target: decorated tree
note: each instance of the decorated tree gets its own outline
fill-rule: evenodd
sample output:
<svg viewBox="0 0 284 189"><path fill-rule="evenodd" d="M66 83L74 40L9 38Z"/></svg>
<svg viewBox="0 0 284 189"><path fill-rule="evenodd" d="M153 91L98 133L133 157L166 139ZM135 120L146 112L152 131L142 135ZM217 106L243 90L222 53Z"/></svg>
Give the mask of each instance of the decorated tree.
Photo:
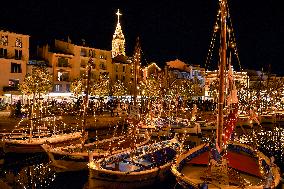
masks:
<svg viewBox="0 0 284 189"><path fill-rule="evenodd" d="M108 77L101 77L97 80L96 80L92 86L90 91L91 95L104 96L105 96L109 95L110 91L110 81Z"/></svg>
<svg viewBox="0 0 284 189"><path fill-rule="evenodd" d="M23 94L28 95L33 95L33 102L35 99L36 95L44 94L48 92L52 87L52 75L50 75L46 68L47 67L34 67L31 74L29 73L25 76L24 80L20 86L20 89Z"/></svg>
<svg viewBox="0 0 284 189"><path fill-rule="evenodd" d="M128 90L124 84L124 83L119 80L118 80L112 84L110 88L110 94L114 96L123 96L127 94L128 92Z"/></svg>
<svg viewBox="0 0 284 189"><path fill-rule="evenodd" d="M32 72L30 75L29 73L25 76L24 80L20 86L20 90L21 90L23 94L28 95L33 95L33 101L31 113L31 120L30 137L30 141L31 141L33 129L33 121L34 115L35 99L36 95L44 94L48 92L51 89L52 85L52 75L49 74L46 68L47 67L33 67Z"/></svg>
<svg viewBox="0 0 284 189"><path fill-rule="evenodd" d="M70 89L73 94L77 97L84 92L85 88L85 83L83 79L84 78L78 78L74 80L71 84Z"/></svg>

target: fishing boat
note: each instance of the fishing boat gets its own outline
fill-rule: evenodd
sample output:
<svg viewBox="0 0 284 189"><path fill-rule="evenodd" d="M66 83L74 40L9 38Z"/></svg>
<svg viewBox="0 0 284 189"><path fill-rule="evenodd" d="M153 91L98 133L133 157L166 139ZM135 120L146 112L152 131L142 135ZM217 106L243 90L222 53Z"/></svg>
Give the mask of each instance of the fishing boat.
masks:
<svg viewBox="0 0 284 189"><path fill-rule="evenodd" d="M89 188L95 188L99 186L103 186L107 188L138 188L145 187L154 183L154 182L164 180L169 173L170 167L180 149L180 143L174 137L173 139L154 143L135 148L135 149L128 150L121 153L98 160L91 160L89 164Z"/></svg>
<svg viewBox="0 0 284 189"><path fill-rule="evenodd" d="M227 44L232 43L232 39L227 41L228 33L232 38L232 27L227 34L228 26L230 22L228 5L226 0L219 0L220 9L218 12L218 20L216 30L220 28L221 50L220 48L219 82L218 111L217 122L217 129L216 133L209 142L197 146L179 155L176 162L172 165L171 170L179 184L184 188L270 188L274 188L280 183L280 177L279 168L274 163L274 157L269 158L257 150L255 146L248 146L233 140L232 134L237 122L238 110L238 101L231 68L230 63L227 74L228 78L228 84L232 87L227 97L227 109L225 109L225 81L226 69L228 57L227 56L228 51L227 47L235 47L235 44ZM223 114L226 110L229 114Z"/></svg>
<svg viewBox="0 0 284 189"><path fill-rule="evenodd" d="M123 133L123 134L109 138L98 140L94 142L85 144L73 144L65 146L54 147L50 145L46 144L42 145L43 149L45 150L49 157L51 161L51 165L54 166L57 172L76 171L87 170L88 168L87 163L89 162L89 158L91 155L93 159L97 159L105 157L110 155L119 153L126 150L129 150L134 142L139 146L144 145L149 142L150 138L145 134L139 135L135 139L131 133Z"/></svg>
<svg viewBox="0 0 284 189"><path fill-rule="evenodd" d="M51 145L60 145L72 143L78 141L82 138L82 132L74 130L56 130L56 127L59 127L56 122L52 121L50 124L50 119L55 120L55 118L49 118L51 119L44 118L46 119L31 120L32 127L30 124L27 124L28 127L24 127L15 129L10 133L2 133L2 137L3 149L5 153L39 153L44 151L41 145L47 143ZM65 124L62 122L58 122L58 124Z"/></svg>
<svg viewBox="0 0 284 189"><path fill-rule="evenodd" d="M276 123L276 118L275 114L269 113L264 113L260 115L259 118L261 124L272 124Z"/></svg>
<svg viewBox="0 0 284 189"><path fill-rule="evenodd" d="M238 118L236 125L238 127L244 127L242 128L250 127L250 129L253 125L253 119L252 121L249 115L241 114L240 114L239 113Z"/></svg>
<svg viewBox="0 0 284 189"><path fill-rule="evenodd" d="M156 181L164 179L169 172L170 166L180 149L180 144L176 138L164 141L154 142L139 147L136 143L131 149L124 151L120 153L96 160L91 157L88 165L89 167L89 188L103 187L110 188L134 188L146 186L155 182ZM137 70L140 60L140 45L138 40L135 47L134 60L134 84L137 84ZM140 114L133 114L132 119L134 123L135 123ZM136 106L136 96L134 92L134 106Z"/></svg>

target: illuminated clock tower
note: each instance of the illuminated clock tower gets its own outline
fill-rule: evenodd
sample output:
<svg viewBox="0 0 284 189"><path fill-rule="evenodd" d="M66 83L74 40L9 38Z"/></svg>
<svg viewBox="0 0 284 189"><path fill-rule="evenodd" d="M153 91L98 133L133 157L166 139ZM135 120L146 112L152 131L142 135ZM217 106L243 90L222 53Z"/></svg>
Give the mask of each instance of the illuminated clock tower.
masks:
<svg viewBox="0 0 284 189"><path fill-rule="evenodd" d="M116 14L118 18L118 20L114 35L113 34L112 47L112 57L114 57L121 54L124 55L125 55L125 41L124 34L123 34L119 20L119 18L122 14L119 12L119 8Z"/></svg>

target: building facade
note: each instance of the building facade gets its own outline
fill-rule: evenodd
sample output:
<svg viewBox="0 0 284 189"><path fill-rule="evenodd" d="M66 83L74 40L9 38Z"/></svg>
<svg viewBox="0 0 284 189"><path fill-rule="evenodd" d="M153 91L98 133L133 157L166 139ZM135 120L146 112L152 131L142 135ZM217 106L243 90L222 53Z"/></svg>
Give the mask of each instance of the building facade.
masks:
<svg viewBox="0 0 284 189"><path fill-rule="evenodd" d="M206 71L205 92L205 98L214 99L218 93L218 89L216 87L216 82L218 79L218 70L213 70L215 71ZM241 72L233 71L233 76L237 89L243 88L247 88L249 86L250 80L248 75L247 72ZM227 73L226 76L227 78Z"/></svg>
<svg viewBox="0 0 284 189"><path fill-rule="evenodd" d="M19 34L11 32L0 30L0 63L1 67L0 74L0 94L19 94L18 87L23 80L26 74L26 69L29 58L29 35Z"/></svg>
<svg viewBox="0 0 284 189"><path fill-rule="evenodd" d="M86 67L90 58L91 58L94 64L91 70L91 80L97 80L101 75L107 76L111 78L113 70L111 55L111 51L103 50L86 46L72 44L70 41L55 40L54 47L47 45L38 48L38 56L49 62L49 64L52 68L53 79L54 85L53 92L59 92L61 93L66 92L70 92L70 88L71 82L85 74L86 74Z"/></svg>
<svg viewBox="0 0 284 189"><path fill-rule="evenodd" d="M204 85L205 87L205 69L200 67L199 65L189 65L177 59L172 61L166 62L166 74L168 78L168 85L169 87L175 83L176 83L182 80L191 80L193 85L193 93L195 98L203 98L205 94Z"/></svg>

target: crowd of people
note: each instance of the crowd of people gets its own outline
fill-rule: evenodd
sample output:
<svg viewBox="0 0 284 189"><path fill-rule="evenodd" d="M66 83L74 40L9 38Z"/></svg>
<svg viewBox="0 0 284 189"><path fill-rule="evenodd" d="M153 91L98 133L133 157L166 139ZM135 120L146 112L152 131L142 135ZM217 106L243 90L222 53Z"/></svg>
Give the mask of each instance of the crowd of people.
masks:
<svg viewBox="0 0 284 189"><path fill-rule="evenodd" d="M33 112L38 114L53 115L83 115L85 103L82 98L71 101L57 100L54 99L49 101L45 100L36 100L35 103L37 103L33 107ZM191 110L194 104L196 105L199 111L215 111L217 104L212 100L190 100L180 101L182 100L167 102L152 101L149 99L142 99L138 102L139 106L139 113L144 114L149 113L151 106L153 111L156 107L156 109L164 108L162 109L166 110L172 107L177 108L186 108ZM88 103L88 107L86 110L86 115L97 115L110 114L110 116L118 116L124 114L129 114L131 110L131 106L133 105L133 101L129 100L114 99L106 100L103 97L98 99L90 99ZM11 104L6 107L10 112L10 117L21 117L31 115L33 102L31 101L28 103L22 104L20 100L19 100ZM155 103L160 105L154 105Z"/></svg>

